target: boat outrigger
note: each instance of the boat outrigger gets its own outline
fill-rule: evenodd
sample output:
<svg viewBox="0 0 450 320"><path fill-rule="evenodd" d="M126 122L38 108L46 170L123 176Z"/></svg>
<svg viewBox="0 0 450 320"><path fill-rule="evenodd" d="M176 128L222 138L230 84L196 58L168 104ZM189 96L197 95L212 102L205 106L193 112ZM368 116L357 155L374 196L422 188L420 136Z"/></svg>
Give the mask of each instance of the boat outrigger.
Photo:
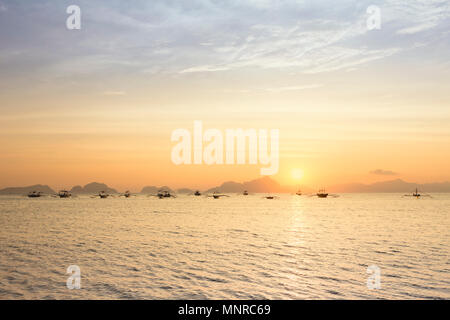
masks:
<svg viewBox="0 0 450 320"><path fill-rule="evenodd" d="M207 196L209 197L213 197L215 199L220 199L222 197L229 197L229 195L221 194L217 192L214 192L213 195Z"/></svg>

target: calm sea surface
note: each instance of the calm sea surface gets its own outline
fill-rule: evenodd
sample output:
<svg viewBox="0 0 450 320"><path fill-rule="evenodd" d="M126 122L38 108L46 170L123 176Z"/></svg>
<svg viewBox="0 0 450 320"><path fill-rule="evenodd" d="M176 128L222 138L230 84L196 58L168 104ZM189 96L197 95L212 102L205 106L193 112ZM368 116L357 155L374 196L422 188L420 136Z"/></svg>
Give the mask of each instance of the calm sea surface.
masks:
<svg viewBox="0 0 450 320"><path fill-rule="evenodd" d="M147 197L98 199L82 197L72 199L0 197L0 299L7 299L311 299L366 299L381 298L394 299L439 298L450 299L450 194L437 194L431 199L402 198L400 194L347 194L337 198L323 199L286 195L274 200L263 199L260 195L234 196L217 200L211 198L187 196L161 200ZM67 267L75 264L81 268L81 290L70 290L66 288ZM381 271L381 290L367 289L367 266L377 265Z"/></svg>

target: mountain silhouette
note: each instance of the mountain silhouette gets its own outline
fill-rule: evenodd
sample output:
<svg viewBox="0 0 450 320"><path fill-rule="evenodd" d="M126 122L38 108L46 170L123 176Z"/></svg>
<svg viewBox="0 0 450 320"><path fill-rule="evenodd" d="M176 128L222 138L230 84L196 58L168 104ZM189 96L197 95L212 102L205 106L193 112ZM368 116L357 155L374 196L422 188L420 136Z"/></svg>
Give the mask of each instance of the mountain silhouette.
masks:
<svg viewBox="0 0 450 320"><path fill-rule="evenodd" d="M394 179L396 180L391 180L373 183L374 184L362 184L358 183L337 185L330 188L330 191L334 192L353 193L389 193L412 192L417 188L424 192L450 192L450 182L432 183L422 184L412 183L406 182L400 179Z"/></svg>
<svg viewBox="0 0 450 320"><path fill-rule="evenodd" d="M110 194L117 193L117 191L107 186L106 184L102 183L93 182L88 184L83 187L79 186L75 186L69 191L73 194L95 194L100 192L103 191Z"/></svg>
<svg viewBox="0 0 450 320"><path fill-rule="evenodd" d="M11 187L3 189L0 190L0 195L15 195L22 194L24 195L29 193L30 192L35 191L40 192L46 194L55 194L55 191L48 186L46 185L42 185L38 184L38 185L29 186L25 187Z"/></svg>
<svg viewBox="0 0 450 320"><path fill-rule="evenodd" d="M269 177L263 177L261 178L241 183L236 182L232 181L225 182L221 185L217 187L212 188L206 191L208 193L216 192L233 193L240 193L246 190L252 193L292 193L297 189L293 187L288 187L282 186L276 181Z"/></svg>
<svg viewBox="0 0 450 320"><path fill-rule="evenodd" d="M414 191L416 187L422 192L432 192L437 193L450 192L450 182L438 182L421 184L403 181L399 179L383 181L370 184L354 183L336 185L326 189L335 193L408 193ZM219 186L205 190L206 193L220 192L227 193L241 193L245 190L251 193L293 193L297 191L298 187L290 186L282 186L276 181L269 177L264 177L241 183L232 181L224 182ZM9 187L0 190L0 195L24 195L34 191L41 192L45 194L54 194L56 193L50 186L37 184L37 185L22 187ZM118 193L115 189L108 187L106 184L94 182L88 184L83 187L79 186L75 186L69 191L73 194L95 194L104 191L110 194ZM146 186L141 190L141 194L155 194L160 190L166 190L172 193L175 191L166 186L159 187L153 186ZM301 189L303 194L314 193L318 190L302 186ZM189 188L181 188L176 192L185 194L193 193L193 190Z"/></svg>
<svg viewBox="0 0 450 320"><path fill-rule="evenodd" d="M147 186L143 188L140 193L143 194L155 194L160 190L165 190L171 193L173 193L173 190L166 186L159 187L153 186Z"/></svg>

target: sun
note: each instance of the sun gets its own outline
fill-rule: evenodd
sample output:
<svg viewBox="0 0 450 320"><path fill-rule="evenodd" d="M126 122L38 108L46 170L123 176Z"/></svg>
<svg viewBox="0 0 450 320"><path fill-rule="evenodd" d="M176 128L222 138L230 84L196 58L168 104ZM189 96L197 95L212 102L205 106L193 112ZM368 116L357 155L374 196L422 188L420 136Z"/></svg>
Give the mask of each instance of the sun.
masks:
<svg viewBox="0 0 450 320"><path fill-rule="evenodd" d="M297 180L301 180L303 178L304 174L303 170L296 168L294 169L292 169L291 173L292 179Z"/></svg>

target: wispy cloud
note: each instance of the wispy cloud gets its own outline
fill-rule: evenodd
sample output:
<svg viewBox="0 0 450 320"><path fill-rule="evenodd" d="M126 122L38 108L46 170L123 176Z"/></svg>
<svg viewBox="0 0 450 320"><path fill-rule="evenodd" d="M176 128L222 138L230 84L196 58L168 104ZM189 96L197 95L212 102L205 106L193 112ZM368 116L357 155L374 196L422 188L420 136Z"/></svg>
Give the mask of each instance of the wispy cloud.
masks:
<svg viewBox="0 0 450 320"><path fill-rule="evenodd" d="M430 22L426 23L398 30L397 33L398 34L413 34L430 29L436 26L437 24L434 22Z"/></svg>
<svg viewBox="0 0 450 320"><path fill-rule="evenodd" d="M32 3L36 8L29 11L31 17L19 28L24 34L12 36L8 35L2 41L3 51L14 51L33 52L33 56L22 56L29 71L65 74L72 72L79 75L117 73L156 75L207 73L253 69L266 70L288 70L297 74L316 74L342 70L355 70L365 65L416 49L411 44L411 34L415 41L427 45L439 38L440 31L430 36L429 30L448 30L450 11L448 0L414 0L408 1L394 0L378 1L382 12L382 29L377 31L368 31L366 24L367 15L366 8L373 2L368 0L343 2L336 5L330 1L303 2L296 0L275 1L267 0L245 0L215 1L211 0L173 1L133 1L133 5L100 1L96 2L80 0L79 4L83 11L83 29L77 33L69 33L61 27L61 21L53 18L64 11L61 4L49 6L50 1L40 0ZM0 30L17 30L12 16L8 21L0 19ZM11 12L19 15L24 9L15 2L5 2L14 8ZM18 72L16 68L11 68L11 73ZM20 64L21 56L14 60Z"/></svg>
<svg viewBox="0 0 450 320"><path fill-rule="evenodd" d="M187 73L206 72L210 72L221 71L229 70L229 67L223 66L224 67L220 66L204 65L202 66L193 67L182 70L179 72L180 74Z"/></svg>
<svg viewBox="0 0 450 320"><path fill-rule="evenodd" d="M180 72L191 72L220 71L247 67L255 67L264 69L275 68L290 68L295 67L306 73L324 72L330 70L336 70L354 65L350 60L365 62L369 56L374 59L388 55L382 50L352 49L338 44L367 32L362 16L352 23L318 19L305 22L297 22L292 25L269 25L259 24L253 25L234 41L226 46L220 44L212 47L212 51L207 55L217 62L206 66L194 66Z"/></svg>
<svg viewBox="0 0 450 320"><path fill-rule="evenodd" d="M323 86L324 85L316 84L311 84L313 85L292 86L279 87L269 88L264 89L269 92L276 93L280 93L290 91L299 91L303 90L319 88Z"/></svg>
<svg viewBox="0 0 450 320"><path fill-rule="evenodd" d="M361 42L365 37L369 38L373 35L367 30L366 23L367 16L365 10L358 11L352 10L353 14L340 17L341 11L337 10L331 17L325 13L323 17L317 18L313 16L296 20L288 20L289 23L277 23L273 20L269 23L255 23L242 28L239 33L223 39L217 36L215 40L207 41L206 49L200 50L199 54L212 63L191 66L187 68L181 69L180 73L203 72L234 70L249 67L265 69L295 68L299 72L310 74L352 69L371 62L393 56L416 48L408 43L388 41L384 43L377 41L377 46L369 46L367 42ZM449 5L443 0L419 1L400 1L392 0L381 4L384 22L381 33L388 35L387 39L391 39L393 34L404 35L414 34L431 29L443 23L450 15ZM431 39L427 37L419 38L420 42L430 43Z"/></svg>
<svg viewBox="0 0 450 320"><path fill-rule="evenodd" d="M380 169L375 169L377 170L370 171L370 174L379 175L388 176L392 176L397 175L399 174L393 171Z"/></svg>
<svg viewBox="0 0 450 320"><path fill-rule="evenodd" d="M450 6L447 0L428 0L426 1L416 0L410 1L386 1L385 8L386 15L385 17L385 21L394 23L403 26L395 32L400 35L409 35L414 34L435 28L445 22L450 16Z"/></svg>

